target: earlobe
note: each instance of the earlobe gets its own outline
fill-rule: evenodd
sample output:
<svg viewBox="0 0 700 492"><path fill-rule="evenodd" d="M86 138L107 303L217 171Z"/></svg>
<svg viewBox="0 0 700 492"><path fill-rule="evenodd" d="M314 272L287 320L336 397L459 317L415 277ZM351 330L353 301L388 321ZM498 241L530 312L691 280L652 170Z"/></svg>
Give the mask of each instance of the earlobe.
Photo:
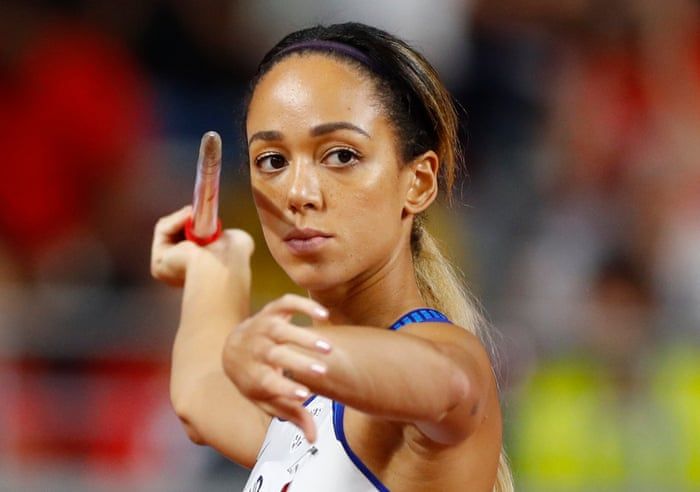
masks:
<svg viewBox="0 0 700 492"><path fill-rule="evenodd" d="M410 173L409 177L410 181L405 200L404 210L412 215L416 215L427 209L437 196L438 188L438 176L439 160L434 151L428 151L415 159L407 166Z"/></svg>

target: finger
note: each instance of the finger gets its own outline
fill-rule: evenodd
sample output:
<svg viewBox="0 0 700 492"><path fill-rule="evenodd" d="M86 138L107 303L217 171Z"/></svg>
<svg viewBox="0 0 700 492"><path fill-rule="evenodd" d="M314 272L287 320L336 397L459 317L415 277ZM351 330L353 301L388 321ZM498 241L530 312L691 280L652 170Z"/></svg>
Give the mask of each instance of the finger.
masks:
<svg viewBox="0 0 700 492"><path fill-rule="evenodd" d="M316 441L317 434L316 430L316 426L312 416L303 406L298 406L295 410L293 418L289 420L300 428L304 434L308 442L312 443Z"/></svg>
<svg viewBox="0 0 700 492"><path fill-rule="evenodd" d="M305 314L313 319L320 320L326 320L329 314L327 309L319 303L309 298L293 294L285 294L285 295L267 304L262 311L270 314L291 315L297 313Z"/></svg>
<svg viewBox="0 0 700 492"><path fill-rule="evenodd" d="M191 206L187 205L173 213L163 217L157 221L154 232L151 253L152 260L161 254L162 250L178 242L181 238L185 225L191 214Z"/></svg>
<svg viewBox="0 0 700 492"><path fill-rule="evenodd" d="M197 247L185 241L162 251L153 254L151 264L151 273L154 278L164 281L170 285L181 286L184 284L185 274L189 260L193 252L191 250Z"/></svg>
<svg viewBox="0 0 700 492"><path fill-rule="evenodd" d="M158 220L155 227L154 239L168 238L182 232L183 229L186 222L191 215L192 211L191 205L186 205L180 209Z"/></svg>
<svg viewBox="0 0 700 492"><path fill-rule="evenodd" d="M170 248L177 244L182 244L182 242L176 243L176 235L181 232L191 212L191 207L188 205L162 218L156 223L151 250L151 273L154 278L169 281L171 280L165 277L168 263L167 258L167 253Z"/></svg>
<svg viewBox="0 0 700 492"><path fill-rule="evenodd" d="M265 367L257 379L259 383L257 388L250 392L250 397L257 400L270 400L275 398L282 397L300 402L305 401L311 394L308 388L304 385L289 379L283 376L282 372L270 367Z"/></svg>
<svg viewBox="0 0 700 492"><path fill-rule="evenodd" d="M219 225L218 216L219 188L221 165L221 139L218 133L211 131L204 134L200 146L193 200L193 215L192 233L199 238L208 238L213 236L217 233Z"/></svg>
<svg viewBox="0 0 700 492"><path fill-rule="evenodd" d="M306 439L311 443L315 442L317 437L317 431L315 423L311 415L301 403L280 397L269 401L257 403L267 413L272 416L289 421L297 426L304 434Z"/></svg>
<svg viewBox="0 0 700 492"><path fill-rule="evenodd" d="M327 371L327 365L321 361L293 349L293 347L286 345L275 345L268 351L267 358L267 362L275 367L282 368L288 372L291 372L295 377L310 376L316 377L324 375Z"/></svg>
<svg viewBox="0 0 700 492"><path fill-rule="evenodd" d="M328 354L332 349L331 343L325 338L320 336L315 332L306 328L302 328L282 319L277 318L269 321L267 336L278 344L290 344L310 350Z"/></svg>

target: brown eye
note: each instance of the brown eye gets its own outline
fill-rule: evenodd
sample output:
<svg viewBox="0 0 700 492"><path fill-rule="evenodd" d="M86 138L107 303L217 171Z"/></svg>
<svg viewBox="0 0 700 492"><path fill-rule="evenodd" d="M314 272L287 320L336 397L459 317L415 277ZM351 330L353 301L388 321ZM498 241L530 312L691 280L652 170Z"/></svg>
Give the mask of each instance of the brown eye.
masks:
<svg viewBox="0 0 700 492"><path fill-rule="evenodd" d="M351 161L354 157L354 156L350 151L346 150L340 150L337 155L340 162L346 164Z"/></svg>
<svg viewBox="0 0 700 492"><path fill-rule="evenodd" d="M350 166L356 164L359 160L359 154L351 149L346 148L342 148L333 151L327 154L326 158L324 159L329 165L341 167L346 166Z"/></svg>
<svg viewBox="0 0 700 492"><path fill-rule="evenodd" d="M283 168L287 165L287 161L282 155L278 154L268 154L260 157L256 159L255 164L261 171L266 172L272 172L277 171Z"/></svg>

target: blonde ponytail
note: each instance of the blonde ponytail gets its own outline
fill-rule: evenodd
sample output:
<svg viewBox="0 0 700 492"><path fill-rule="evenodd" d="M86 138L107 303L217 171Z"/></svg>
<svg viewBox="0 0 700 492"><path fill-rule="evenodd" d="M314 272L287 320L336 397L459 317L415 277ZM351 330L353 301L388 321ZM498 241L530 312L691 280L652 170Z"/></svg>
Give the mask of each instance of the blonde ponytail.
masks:
<svg viewBox="0 0 700 492"><path fill-rule="evenodd" d="M424 229L422 216L415 218L411 238L411 248L413 256L414 270L418 286L424 301L427 305L444 313L456 324L463 327L479 337L491 353L493 359L497 358L492 349L492 344L489 333L485 329L485 319L477 303L465 288L461 274L442 253L435 239ZM496 481L493 488L493 492L513 492L514 486L506 454L502 447L500 455Z"/></svg>

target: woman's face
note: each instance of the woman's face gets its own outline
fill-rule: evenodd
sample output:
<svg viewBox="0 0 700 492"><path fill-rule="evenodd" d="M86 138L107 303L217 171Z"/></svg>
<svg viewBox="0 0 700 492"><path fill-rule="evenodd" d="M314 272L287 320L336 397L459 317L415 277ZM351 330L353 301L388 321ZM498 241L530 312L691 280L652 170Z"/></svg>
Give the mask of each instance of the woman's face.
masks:
<svg viewBox="0 0 700 492"><path fill-rule="evenodd" d="M289 56L275 65L257 85L250 104L246 123L253 194L266 241L273 256L296 284L312 291L322 291L346 284L369 279L408 246L411 217L403 213L407 189L410 185L410 172L401 163L395 145L393 128L376 100L372 82L356 68L330 57L314 53Z"/></svg>

